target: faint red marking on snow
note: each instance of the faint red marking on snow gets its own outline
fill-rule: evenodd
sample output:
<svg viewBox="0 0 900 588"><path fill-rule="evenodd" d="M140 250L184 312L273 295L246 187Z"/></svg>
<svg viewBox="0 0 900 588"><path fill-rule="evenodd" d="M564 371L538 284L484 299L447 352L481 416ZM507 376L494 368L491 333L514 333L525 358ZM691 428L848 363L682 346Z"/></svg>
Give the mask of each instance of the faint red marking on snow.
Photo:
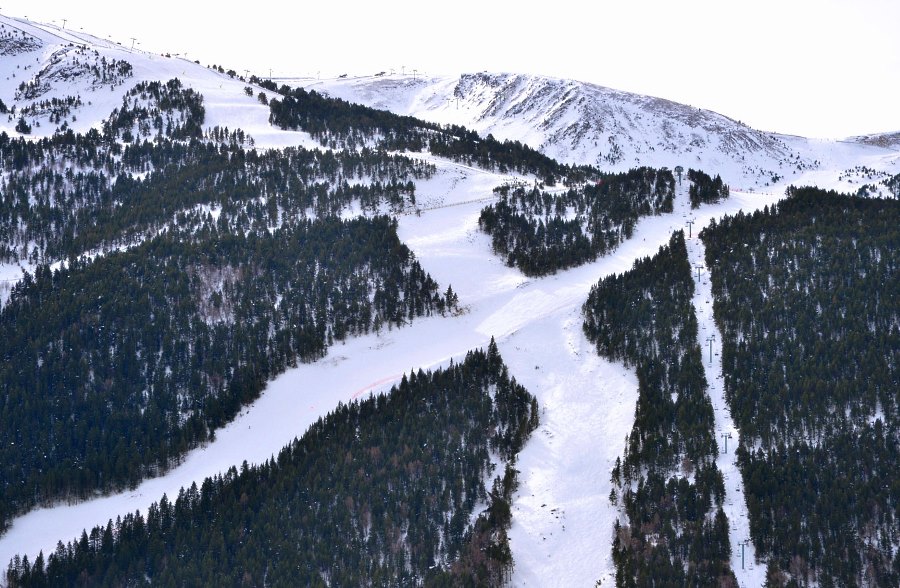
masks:
<svg viewBox="0 0 900 588"><path fill-rule="evenodd" d="M356 399L365 393L371 391L376 387L392 381L395 381L402 378L402 374L398 374L383 378L375 382L369 384L361 388L353 394L351 395L351 399L355 400Z"/></svg>

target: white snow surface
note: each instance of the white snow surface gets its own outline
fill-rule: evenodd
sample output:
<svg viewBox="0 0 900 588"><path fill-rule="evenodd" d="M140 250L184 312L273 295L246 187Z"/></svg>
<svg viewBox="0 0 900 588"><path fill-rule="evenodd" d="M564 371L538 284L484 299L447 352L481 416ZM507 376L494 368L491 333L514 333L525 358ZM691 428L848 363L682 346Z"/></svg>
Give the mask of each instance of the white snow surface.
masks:
<svg viewBox="0 0 900 588"><path fill-rule="evenodd" d="M530 279L499 261L490 251L489 238L476 229L481 203L471 201L505 178L446 163L434 179L419 184L424 201L438 201L444 207L400 218L399 237L414 250L423 267L441 284L452 284L466 310L458 317L419 319L402 328L348 340L331 348L324 360L292 369L272 381L259 399L216 435L216 441L189 453L182 464L161 477L145 481L133 490L78 503L34 510L15 520L10 531L0 538L0 561L7 561L15 554L50 553L58 540L74 540L82 530L128 512L143 511L165 493L171 498L182 488L245 461L262 463L337 405L388 388L410 369L439 367L475 348L485 347L493 335L513 376L539 399L542 423L518 458L521 486L514 500L514 519L509 538L516 563L513 584L524 586L588 586L615 573L610 558L612 526L618 513L608 502L611 466L624 449L624 439L631 426L638 391L633 371L598 357L581 332L581 307L591 286L604 276L629 270L635 258L653 255L688 216L686 198L678 198L676 212L639 221L633 237L604 259L542 279ZM742 209L752 209L777 200L770 196L737 194L725 203L703 209L703 221Z"/></svg>
<svg viewBox="0 0 900 588"><path fill-rule="evenodd" d="M591 286L606 275L628 271L636 258L653 255L688 219L694 219L689 247L694 265L703 257L696 233L711 219L776 203L789 183L855 191L859 182L838 177L855 166L867 166L893 175L900 171L900 154L892 141L823 141L760 133L723 116L668 102L562 80L488 74L454 78L414 79L410 76L302 82L306 86L352 100L444 123L462 124L501 139L518 139L566 161L592 164L609 151L613 136L626 158L602 169L626 169L636 164L696 167L725 178L732 185L732 198L691 212L681 189L674 213L640 220L631 239L598 261L544 278L527 278L492 255L489 238L477 230L478 213L496 186L512 178L438 160L435 178L417 183L417 199L424 212L400 217L399 235L443 289L451 284L465 310L458 316L417 319L407 326L335 344L323 360L290 370L270 382L260 398L216 434L216 441L190 452L179 466L128 491L83 502L36 509L16 519L0 540L0 567L17 553L34 557L113 517L146 508L165 493L173 499L180 489L236 465L265 461L338 404L388 389L408 370L438 368L495 338L512 375L538 398L542 422L517 459L521 483L514 500L510 542L516 564L513 586L593 586L598 579L606 585L615 573L610 554L613 522L620 513L608 500L611 468L632 425L638 385L633 371L599 357L581 332L581 309ZM17 86L67 43L85 43L109 59L125 59L134 66L134 76L115 89L85 90L78 81L56 82L44 97L80 95L84 103L69 126L80 132L99 125L139 81L178 78L205 96L206 127L241 128L255 139L257 148L317 145L306 133L277 130L268 124L268 108L243 92L247 84L180 58L151 55L80 33L0 16L0 24L24 30L42 41L41 48L0 59L0 98L9 106L26 106L14 100ZM726 501L734 553L731 561L742 586L761 586L764 570L745 549L746 571L740 570L740 542L748 537L741 480L732 460L737 435L721 396L719 334L707 372L716 418L716 434L732 431L728 452L717 462L726 477ZM696 297L701 345L713 331L709 291L702 275ZM1 266L0 279L10 285L22 275L19 266ZM15 121L0 116L0 131L16 137ZM729 142L755 141L762 147L729 148ZM50 123L42 123L31 137L52 134ZM773 170L785 177L766 187Z"/></svg>
<svg viewBox="0 0 900 588"><path fill-rule="evenodd" d="M734 189L781 193L786 186L827 183L842 191L855 192L860 184L837 179L841 171L859 165L899 171L900 143L896 133L851 138L843 141L812 139L757 130L727 116L655 97L644 96L577 81L530 75L480 72L456 77L417 77L406 75L365 76L332 79L284 78L278 82L306 88L331 96L439 123L461 125L501 140L518 140L564 163L593 165L603 170L622 171L641 165L673 168L678 165L720 175Z"/></svg>
<svg viewBox="0 0 900 588"><path fill-rule="evenodd" d="M766 564L756 562L755 549L750 539L749 520L742 478L738 467L734 450L738 446L740 435L725 400L721 356L722 336L714 321L711 284L702 241L692 231L692 237L686 240L689 260L694 271L695 292L693 302L698 322L698 342L702 350L709 395L714 409L716 439L719 445L719 453L716 464L723 476L726 490L723 508L729 522L729 538L732 551L731 564L739 584L743 588L759 587L765 583ZM704 227L709 222L708 213L702 210L697 222Z"/></svg>
<svg viewBox="0 0 900 588"><path fill-rule="evenodd" d="M85 132L91 128L98 128L114 109L121 107L123 94L142 81L166 81L177 78L203 95L206 113L204 128L227 127L232 130L241 128L254 139L257 148L282 147L293 145L316 147L317 143L306 133L285 131L272 127L268 122L269 109L255 98L261 88L254 86L254 96L248 96L243 89L249 85L237 77L233 78L180 57L158 55L130 48L80 32L65 30L51 24L38 24L26 20L0 16L0 27L25 33L43 42L41 48L14 55L3 55L0 64L0 98L11 109L14 105L18 110L34 102L79 95L84 105L73 110L77 120L66 121L75 132ZM33 99L16 99L16 90L20 83L30 81L59 52L72 53L78 46L86 46L108 60L125 60L133 66L133 75L111 90L109 86L88 87L84 79L53 80L48 91ZM57 127L44 116L26 118L33 128L29 137L36 138L51 136ZM0 115L0 131L12 136L20 136L14 128L19 118Z"/></svg>

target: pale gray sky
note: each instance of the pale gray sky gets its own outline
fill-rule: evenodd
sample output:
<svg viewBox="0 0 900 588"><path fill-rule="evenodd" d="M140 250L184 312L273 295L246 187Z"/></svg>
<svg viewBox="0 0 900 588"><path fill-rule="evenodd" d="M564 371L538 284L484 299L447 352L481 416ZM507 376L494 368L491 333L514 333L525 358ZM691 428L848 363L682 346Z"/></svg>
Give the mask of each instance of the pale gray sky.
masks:
<svg viewBox="0 0 900 588"><path fill-rule="evenodd" d="M354 75L413 68L430 75L480 71L532 73L575 79L706 107L761 129L826 138L900 129L900 110L896 107L900 86L900 2L889 0L761 0L746 3L723 0L592 0L559 0L543 3L479 0L458 0L422 3L409 0L353 1L216 3L157 0L142 5L117 1L5 0L0 5L0 13L63 25L129 44L134 36L142 49L158 52L186 53L189 58L264 75Z"/></svg>

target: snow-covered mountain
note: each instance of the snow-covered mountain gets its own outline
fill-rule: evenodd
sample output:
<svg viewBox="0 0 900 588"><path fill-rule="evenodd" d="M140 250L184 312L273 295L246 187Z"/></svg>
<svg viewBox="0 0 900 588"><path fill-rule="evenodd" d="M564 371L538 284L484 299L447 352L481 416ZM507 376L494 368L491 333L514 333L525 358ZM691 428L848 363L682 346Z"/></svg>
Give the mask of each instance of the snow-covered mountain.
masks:
<svg viewBox="0 0 900 588"><path fill-rule="evenodd" d="M517 179L422 155L439 168L434 178L417 182L416 189L424 214L399 217L399 235L440 285L451 284L467 310L458 317L421 320L406 328L350 339L321 361L291 369L269 383L264 394L217 434L216 441L189 453L180 467L133 490L74 505L36 510L20 518L0 541L0 566L10 554L52 549L58 539L68 540L82 528L148 505L162 495L246 461L261 463L336 404L389 388L406 370L440 366L495 337L513 374L537 396L542 407L542 426L520 457L521 491L515 502L511 545L518 565L514 581L518 585L590 585L615 573L610 557L611 531L618 510L609 504L609 468L622 451L636 399L635 371L598 357L582 332L580 308L591 286L605 275L627 271L634 259L651 255L690 219L695 235L689 244L695 264L703 260L696 232L713 219L777 202L787 184L811 184L847 191L900 173L900 141L895 133L833 142L761 132L720 114L664 100L574 81L527 75L481 73L426 79L410 75L383 75L358 78L275 80L363 104L442 123L462 125L497 138L522 141L563 162L595 165L605 170L625 170L638 165L696 167L723 177L735 192L729 201L692 211L686 204L686 187L680 187L675 213L641 220L633 237L608 257L550 277L530 280L492 255L489 238L477 228L479 210L495 186ZM0 116L0 131L16 137L20 117L32 127L31 138L47 137L64 126L80 133L101 126L128 90L141 81L178 79L204 96L206 130L216 126L247 131L258 147L317 146L309 134L272 128L268 109L244 80L176 56L155 55L57 27L0 16L0 97L9 112ZM746 533L746 513L741 511L739 476L727 482L737 528ZM23 268L0 266L0 282L15 283ZM740 578L743 585L760 585L764 568L760 565ZM708 371L714 394L722 395L719 364ZM701 332L713 333L716 327L710 315L701 316Z"/></svg>
<svg viewBox="0 0 900 588"><path fill-rule="evenodd" d="M900 131L896 132L880 133L851 137L850 140L863 144L876 146L890 149L900 151Z"/></svg>
<svg viewBox="0 0 900 588"><path fill-rule="evenodd" d="M897 132L851 138L844 141L812 139L757 130L724 115L667 100L576 81L524 74L476 73L430 78L392 73L328 79L288 78L274 80L369 106L444 124L461 125L501 140L518 140L564 163L595 165L603 170L622 171L638 166L698 168L722 176L732 189L756 191L792 184L816 184L854 192L860 187L851 181L853 168L893 168L899 156ZM205 97L207 127L242 128L262 147L312 143L305 134L284 133L268 125L268 109L243 92L247 85L238 74L205 67L177 55L158 55L134 49L106 39L45 24L0 16L0 50L7 75L0 76L0 98L12 112L0 117L0 130L14 136L19 115L26 114L34 137L49 136L64 122L77 133L96 126L121 104L122 94L139 82L179 78Z"/></svg>
<svg viewBox="0 0 900 588"><path fill-rule="evenodd" d="M23 117L31 127L30 138L50 137L57 129L68 128L79 134L101 126L114 109L121 107L123 96L138 83L148 81L165 81L176 78L204 96L205 128L220 127L240 128L253 137L258 147L280 147L288 145L314 144L306 133L287 132L273 128L268 122L268 108L246 92L247 83L235 74L206 67L177 55L159 55L124 46L118 43L82 32L0 15L0 98L8 111L0 116L0 131L15 137L21 134L15 129L19 119Z"/></svg>
<svg viewBox="0 0 900 588"><path fill-rule="evenodd" d="M603 169L619 171L639 166L699 168L719 174L735 188L761 189L784 180L796 184L800 175L831 167L835 141L815 140L757 130L727 116L660 98L645 96L577 81L522 74L496 74L484 72L453 77L422 78L411 76L387 75L322 80L284 79L285 84L302 86L335 97L436 122L459 124L500 139L519 140L562 162L594 165ZM854 146L891 147L883 140L847 141Z"/></svg>
<svg viewBox="0 0 900 588"><path fill-rule="evenodd" d="M323 86L328 93L365 101L371 97L388 96L400 88L417 91L408 113L416 116L438 118L437 112L445 109L462 110L475 129L505 139L523 138L556 159L570 163L584 163L619 169L641 165L653 165L679 158L689 165L699 161L709 165L727 160L739 162L760 157L781 161L797 155L790 147L773 135L758 131L722 115L669 101L576 81L528 75L478 73L461 75L449 88L449 79L415 80L413 84L397 84L387 78L367 83L363 79L343 80ZM383 99L370 105L390 107ZM452 89L448 97L441 94L445 89ZM349 89L357 89L358 95L349 94Z"/></svg>

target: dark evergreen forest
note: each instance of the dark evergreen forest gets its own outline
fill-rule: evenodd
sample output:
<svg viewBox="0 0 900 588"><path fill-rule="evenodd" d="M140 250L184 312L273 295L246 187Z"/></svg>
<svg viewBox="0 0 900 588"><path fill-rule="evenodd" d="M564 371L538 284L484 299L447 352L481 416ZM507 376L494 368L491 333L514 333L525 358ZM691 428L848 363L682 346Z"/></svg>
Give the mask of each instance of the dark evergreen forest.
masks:
<svg viewBox="0 0 900 588"><path fill-rule="evenodd" d="M692 209L699 208L701 204L712 204L729 197L730 192L728 186L724 184L719 174L714 179L704 172L699 170L689 169L687 174L691 184L689 188L689 197Z"/></svg>
<svg viewBox="0 0 900 588"><path fill-rule="evenodd" d="M575 182L597 177L599 173L594 167L564 165L517 141L498 141L491 135L482 138L475 132L457 125L444 126L328 97L300 88L293 89L284 85L277 87L271 82L260 81L260 85L279 93L280 98L270 100L270 122L282 128L304 130L319 140L323 147L354 149L365 146L394 151L429 152L434 155L504 173L511 171L535 175L551 185L560 180Z"/></svg>
<svg viewBox="0 0 900 588"><path fill-rule="evenodd" d="M617 587L656 586L737 586L729 561L731 552L727 518L722 509L725 491L722 476L715 463L718 449L714 435L714 415L707 388L692 299L694 288L683 232L678 231L654 257L637 260L630 272L605 278L593 287L583 309L585 335L596 345L599 354L636 368L639 389L633 429L627 437L625 454L612 471L613 493L609 499L623 510L627 520L615 522L613 553Z"/></svg>
<svg viewBox="0 0 900 588"><path fill-rule="evenodd" d="M33 561L15 558L6 575L10 587L81 585L103 586L250 585L287 586L503 586L513 566L506 533L511 521L511 498L516 486L515 456L539 422L536 400L509 376L493 342L487 351L471 351L463 362L435 372L412 372L388 393L337 408L265 464L230 471L183 490L174 501L164 496L143 515L135 513L97 527ZM499 470L491 463L491 452L500 457Z"/></svg>
<svg viewBox="0 0 900 588"><path fill-rule="evenodd" d="M900 582L898 505L900 501L900 373L900 203L896 200L857 198L811 188L790 189L788 199L764 211L722 219L702 232L715 300L715 317L723 336L723 367L727 398L742 437L738 451L755 549L769 560L769 586L803 586L814 580L821 586L897 586Z"/></svg>
<svg viewBox="0 0 900 588"><path fill-rule="evenodd" d="M381 210L401 210L415 203L413 179L430 176L434 166L367 148L342 152L289 149L258 153L240 132L217 128L201 138L202 97L175 81L141 84L130 90L99 132L77 135L68 130L34 142L0 136L0 162L5 170L0 187L0 240L5 260L27 259L39 265L14 288L0 318L0 530L15 515L58 498L84 498L97 491L118 490L171 467L189 449L209 439L246 404L258 396L268 380L298 362L319 359L335 340L406 323L416 317L452 311L456 297L449 288L444 296L396 235L396 221L376 213ZM368 214L351 221L339 220L338 214L352 203Z"/></svg>
<svg viewBox="0 0 900 588"><path fill-rule="evenodd" d="M427 153L493 171L534 175L535 187L501 186L497 203L482 209L479 222L500 257L529 276L545 275L597 259L631 236L639 217L672 211L675 186L671 171L642 168L615 175L559 163L516 141L500 141L454 125L438 125L263 81L272 125L309 132L324 149L258 150L242 129L205 128L203 97L176 80L137 84L99 129L76 135L64 122L83 101L79 96L38 100L50 86L38 75L16 93L35 102L16 113L0 107L25 132L29 117L46 116L60 126L52 137L32 141L0 134L0 261L34 263L0 310L0 529L35 505L127 488L178 463L187 450L208 441L281 371L323 357L333 342L455 310L456 295L434 282L399 239L393 214L416 209L415 181L431 177L437 169L414 155ZM493 343L487 352L471 352L463 363L432 373L410 373L390 394L339 407L266 464L234 468L137 513L101 525L34 561L14 559L6 577L11 586L102 585L246 585L498 586L507 581L513 564L506 534L516 482L515 456L537 424L537 402L510 378ZM740 460L755 550L769 562L768 586L899 586L900 340L899 203L794 187L778 206L714 222L703 232L720 330L727 401L741 431ZM723 486L692 301L693 287L683 234L678 231L658 254L596 284L583 308L585 333L601 355L635 367L640 385L634 425L612 474L611 502L623 513L613 532L617 586L734 586ZM70 46L44 74L78 77L113 89L132 76L131 66ZM722 179L689 169L691 207L729 197ZM40 46L35 38L0 30L0 53L13 54ZM343 218L349 207L364 213L351 221ZM882 183L900 194L897 176Z"/></svg>
<svg viewBox="0 0 900 588"><path fill-rule="evenodd" d="M255 223L277 227L287 219L337 214L354 201L369 213L384 208L399 210L415 204L415 179L431 177L433 165L367 148L356 151L314 151L297 148L261 152L247 147L242 132L214 128L207 137L199 137L204 111L201 97L175 80L164 83L139 84L105 123L103 134L93 130L80 136L70 130L39 141L12 138L0 133L0 165L7 172L0 181L0 259L12 261L50 262L104 249L137 243L165 228L179 214L200 206L220 208L237 228Z"/></svg>
<svg viewBox="0 0 900 588"><path fill-rule="evenodd" d="M84 498L96 490L120 489L166 469L191 447L209 438L261 392L268 380L298 362L319 359L334 340L404 324L415 317L449 310L448 302L396 235L396 222L384 216L343 221L332 218L287 225L273 232L264 229L236 232L210 223L184 233L174 230L134 248L89 261L75 259L66 269L51 271L44 265L13 288L11 299L0 313L0 379L3 395L0 404L0 523L37 503L61 497Z"/></svg>
<svg viewBox="0 0 900 588"><path fill-rule="evenodd" d="M533 276L544 275L591 261L609 252L632 235L636 223L641 216L673 212L674 178L669 170L642 167L618 174L602 174L598 181L570 188L566 192L552 193L535 188L528 190L521 186L514 187L504 186L494 190L500 194L500 201L483 209L479 218L479 227L490 235L494 252L503 257L508 265L518 267L523 273Z"/></svg>

